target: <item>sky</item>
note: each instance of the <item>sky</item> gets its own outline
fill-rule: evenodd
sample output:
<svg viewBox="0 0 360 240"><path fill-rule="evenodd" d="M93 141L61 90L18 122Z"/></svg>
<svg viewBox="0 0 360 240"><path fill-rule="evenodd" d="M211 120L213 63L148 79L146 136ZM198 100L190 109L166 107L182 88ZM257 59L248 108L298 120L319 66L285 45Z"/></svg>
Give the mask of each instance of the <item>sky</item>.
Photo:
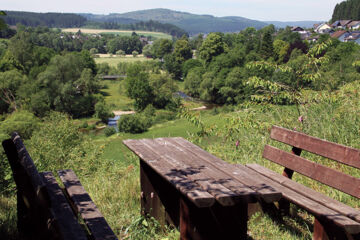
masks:
<svg viewBox="0 0 360 240"><path fill-rule="evenodd" d="M52 12L75 13L92 13L96 14L123 13L131 11L158 8L164 8L197 14L208 14L216 16L239 16L257 20L297 21L307 20L324 21L330 20L332 15L333 10L336 4L342 2L342 0L150 0L61 0L1 0L1 10L11 10L37 12Z"/></svg>

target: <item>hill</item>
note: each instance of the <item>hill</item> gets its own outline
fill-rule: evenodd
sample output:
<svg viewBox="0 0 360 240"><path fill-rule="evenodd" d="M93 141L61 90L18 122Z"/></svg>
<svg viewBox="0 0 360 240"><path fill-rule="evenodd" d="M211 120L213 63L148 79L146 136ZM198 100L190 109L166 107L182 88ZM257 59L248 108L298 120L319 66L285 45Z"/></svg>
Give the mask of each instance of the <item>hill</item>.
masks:
<svg viewBox="0 0 360 240"><path fill-rule="evenodd" d="M332 22L336 21L337 20L348 20L346 19L353 20L360 20L360 0L347 0L340 3L335 6L334 11L332 17Z"/></svg>
<svg viewBox="0 0 360 240"><path fill-rule="evenodd" d="M266 21L267 24L272 24L277 28L284 28L288 26L298 26L304 28L312 28L314 24L317 24L322 21L291 21L287 22L277 21Z"/></svg>
<svg viewBox="0 0 360 240"><path fill-rule="evenodd" d="M217 32L234 32L242 30L248 27L254 27L258 29L267 25L266 23L241 17L229 16L231 17L217 17L209 15L200 15L166 9L152 9L148 10L142 10L119 14L116 13L107 15L82 15L89 19L106 22L111 21L117 22L134 20L141 21L149 21L151 20L163 23L167 23L175 25L185 30L190 34Z"/></svg>
<svg viewBox="0 0 360 240"><path fill-rule="evenodd" d="M7 15L3 17L3 18L8 25L15 25L19 23L26 26L36 27L36 26L59 27L59 28L66 27L79 27L84 25L86 21L87 21L85 17L76 14L68 13L37 13L33 12L13 11L5 11Z"/></svg>

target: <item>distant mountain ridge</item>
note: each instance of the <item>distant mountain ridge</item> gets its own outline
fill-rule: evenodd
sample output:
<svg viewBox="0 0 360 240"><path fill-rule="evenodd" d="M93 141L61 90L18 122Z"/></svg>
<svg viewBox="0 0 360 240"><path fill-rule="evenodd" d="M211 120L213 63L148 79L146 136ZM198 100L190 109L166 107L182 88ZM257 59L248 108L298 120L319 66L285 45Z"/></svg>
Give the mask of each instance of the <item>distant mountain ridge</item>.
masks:
<svg viewBox="0 0 360 240"><path fill-rule="evenodd" d="M190 34L217 32L235 32L240 31L248 27L254 27L259 29L269 24L260 21L248 19L246 18L233 16L225 17L217 17L210 15L200 15L166 9L159 8L157 9L153 9L136 11L124 13L115 13L107 15L97 15L79 14L91 20L104 21L121 22L122 20L131 21L131 19L139 21L147 21L152 20L160 22L173 24L185 30Z"/></svg>
<svg viewBox="0 0 360 240"><path fill-rule="evenodd" d="M286 22L280 21L267 21L264 23L271 24L275 25L275 27L280 28L284 28L288 26L296 26L304 28L313 28L314 23L315 24L318 24L326 21L290 21Z"/></svg>

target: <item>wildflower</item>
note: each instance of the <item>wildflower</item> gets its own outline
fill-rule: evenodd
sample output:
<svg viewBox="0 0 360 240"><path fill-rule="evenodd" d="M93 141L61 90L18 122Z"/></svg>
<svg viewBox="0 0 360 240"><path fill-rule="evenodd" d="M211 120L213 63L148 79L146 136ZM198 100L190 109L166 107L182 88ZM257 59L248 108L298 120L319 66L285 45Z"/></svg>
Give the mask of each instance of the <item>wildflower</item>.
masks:
<svg viewBox="0 0 360 240"><path fill-rule="evenodd" d="M303 117L301 116L299 116L298 120L299 122L303 122Z"/></svg>
<svg viewBox="0 0 360 240"><path fill-rule="evenodd" d="M239 141L237 139L236 143L236 147L237 149L239 145Z"/></svg>

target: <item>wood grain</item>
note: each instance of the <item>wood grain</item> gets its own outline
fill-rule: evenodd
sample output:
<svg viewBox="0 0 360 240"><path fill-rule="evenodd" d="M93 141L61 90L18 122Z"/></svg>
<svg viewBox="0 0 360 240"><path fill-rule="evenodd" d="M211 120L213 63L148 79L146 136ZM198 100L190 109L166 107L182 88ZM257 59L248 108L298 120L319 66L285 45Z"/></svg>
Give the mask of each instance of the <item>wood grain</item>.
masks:
<svg viewBox="0 0 360 240"><path fill-rule="evenodd" d="M285 167L293 170L308 177L346 193L358 198L360 197L360 179L351 176L314 162L312 162L306 159L292 154L268 145L264 147L263 157Z"/></svg>
<svg viewBox="0 0 360 240"><path fill-rule="evenodd" d="M306 135L306 134L294 131L285 128L274 126L272 128L270 137L273 139L295 147L314 153L319 155L339 162L350 166L355 167L360 169L360 150L324 140L310 136Z"/></svg>

